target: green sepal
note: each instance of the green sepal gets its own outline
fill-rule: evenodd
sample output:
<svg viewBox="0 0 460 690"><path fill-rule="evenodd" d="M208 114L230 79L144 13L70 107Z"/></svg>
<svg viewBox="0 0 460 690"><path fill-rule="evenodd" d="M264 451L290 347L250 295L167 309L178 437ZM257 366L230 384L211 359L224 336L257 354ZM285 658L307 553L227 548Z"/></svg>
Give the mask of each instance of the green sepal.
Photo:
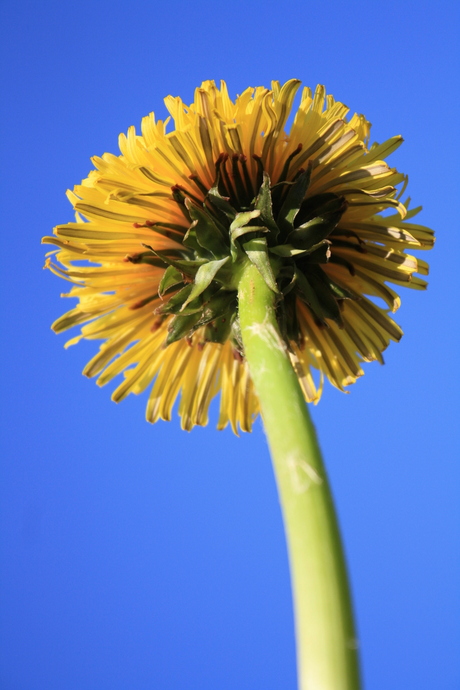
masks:
<svg viewBox="0 0 460 690"><path fill-rule="evenodd" d="M145 257L144 259L143 257L141 261L134 263L140 263L156 267L157 268L164 268L165 263L167 263L162 259L151 256L149 257Z"/></svg>
<svg viewBox="0 0 460 690"><path fill-rule="evenodd" d="M209 342L219 343L224 344L228 339L230 334L232 322L231 320L232 312L228 311L212 320L206 327L205 332L205 340Z"/></svg>
<svg viewBox="0 0 460 690"><path fill-rule="evenodd" d="M238 312L235 312L232 318L231 328L230 330L231 334L230 338L233 346L236 351L242 356L244 356L244 348L242 339L241 330L238 314Z"/></svg>
<svg viewBox="0 0 460 690"><path fill-rule="evenodd" d="M230 250L233 264L240 264L243 260L243 255L239 245L234 241L239 237L241 237L246 234L258 231L266 232L266 228L250 225L247 224L253 219L259 217L260 212L256 210L237 213L229 228L230 238Z"/></svg>
<svg viewBox="0 0 460 690"><path fill-rule="evenodd" d="M235 219L230 226L230 234L231 242L233 245L235 240L245 234L256 232L261 232L265 233L269 230L265 227L254 225L249 225L250 221L260 216L260 211L255 210L238 213Z"/></svg>
<svg viewBox="0 0 460 690"><path fill-rule="evenodd" d="M179 340L188 335L189 335L198 320L200 316L199 312L191 315L178 315L173 318L168 327L168 335L166 341L166 345L169 345L174 342Z"/></svg>
<svg viewBox="0 0 460 690"><path fill-rule="evenodd" d="M227 256L220 260L210 261L202 265L197 271L191 292L183 304L181 311L183 311L187 305L204 292L209 286L222 266L231 258Z"/></svg>
<svg viewBox="0 0 460 690"><path fill-rule="evenodd" d="M212 219L210 215L187 200L186 199L185 204L192 219L197 222L194 228L197 240L200 246L209 251L217 258L228 253L228 246L224 240L220 231Z"/></svg>
<svg viewBox="0 0 460 690"><path fill-rule="evenodd" d="M269 259L267 241L265 237L259 237L246 242L243 246L243 248L250 261L254 264L263 278L269 288L275 293L279 293L272 267Z"/></svg>
<svg viewBox="0 0 460 690"><path fill-rule="evenodd" d="M144 252L133 255L128 255L126 260L134 264L145 264L154 266L159 268L163 268L166 262L162 259L153 256L149 250L148 252Z"/></svg>
<svg viewBox="0 0 460 690"><path fill-rule="evenodd" d="M309 272L308 279L317 296L324 317L333 320L338 326L343 327L343 323L342 318L337 300L330 287L330 281L324 272L318 267L312 267Z"/></svg>
<svg viewBox="0 0 460 690"><path fill-rule="evenodd" d="M293 229L294 221L301 207L310 182L311 172L311 165L308 165L307 169L299 175L295 181L290 187L285 200L277 217L277 224L281 231L288 233Z"/></svg>
<svg viewBox="0 0 460 690"><path fill-rule="evenodd" d="M209 299L209 295L200 295L189 302L184 307L184 303L188 298L193 288L193 284L188 284L178 292L172 296L169 300L155 310L155 314L174 314L189 315L202 312L204 303L206 298Z"/></svg>
<svg viewBox="0 0 460 690"><path fill-rule="evenodd" d="M310 308L313 314L319 322L326 326L325 321L326 315L324 314L318 299L316 292L305 275L300 270L296 269L295 273L297 286L297 292L302 299Z"/></svg>
<svg viewBox="0 0 460 690"><path fill-rule="evenodd" d="M339 212L343 214L347 206L345 198L330 192L327 192L307 197L303 202L297 217L297 226L300 226L308 221L320 216L326 215L332 213Z"/></svg>
<svg viewBox="0 0 460 690"><path fill-rule="evenodd" d="M233 241L242 235L257 232L265 233L269 232L268 228L264 226L247 225L242 227L235 229L231 236L231 240Z"/></svg>
<svg viewBox="0 0 460 690"><path fill-rule="evenodd" d="M178 284L183 283L183 273L177 269L173 266L168 266L163 275L158 288L158 293L161 297L171 287Z"/></svg>
<svg viewBox="0 0 460 690"><path fill-rule="evenodd" d="M214 318L221 313L230 309L231 305L236 306L236 290L230 291L222 288L216 292L205 306L203 310L203 318L210 319Z"/></svg>
<svg viewBox="0 0 460 690"><path fill-rule="evenodd" d="M238 243L237 243L231 239L230 246L230 251L233 265L237 265L241 264L244 260L244 254L241 249Z"/></svg>
<svg viewBox="0 0 460 690"><path fill-rule="evenodd" d="M152 224L149 222L146 223L146 227L156 230L160 227L165 229L169 229L183 235L184 231L184 226L174 223L172 223L159 221Z"/></svg>
<svg viewBox="0 0 460 690"><path fill-rule="evenodd" d="M336 299L350 299L355 300L357 299L355 294L351 292L346 288L336 282L323 272L325 279L330 290L333 294Z"/></svg>
<svg viewBox="0 0 460 690"><path fill-rule="evenodd" d="M288 240L295 246L304 249L311 249L327 238L336 227L342 215L342 211L338 211L318 216L293 229L288 236Z"/></svg>
<svg viewBox="0 0 460 690"><path fill-rule="evenodd" d="M210 298L210 292L205 292L200 295L187 304L182 306L178 312L175 312L179 315L189 315L202 312L204 305Z"/></svg>
<svg viewBox="0 0 460 690"><path fill-rule="evenodd" d="M221 196L219 192L217 184L215 184L209 191L207 197L212 204L216 208L223 213L230 222L232 222L237 214L237 212L229 202L227 198Z"/></svg>
<svg viewBox="0 0 460 690"><path fill-rule="evenodd" d="M202 253L203 249L199 243L196 234L196 229L197 221L194 221L190 226L187 231L182 241L182 244L193 251L197 253Z"/></svg>
<svg viewBox="0 0 460 690"><path fill-rule="evenodd" d="M144 243L143 246L150 250L154 255L163 261L163 263L174 267L186 275L194 277L196 274L200 266L207 262L207 259L187 260L176 260L169 257L163 252L155 250L150 246Z"/></svg>
<svg viewBox="0 0 460 690"><path fill-rule="evenodd" d="M179 316L187 316L190 314L200 314L203 310L203 305L208 301L210 297L209 293L205 292L197 297L184 307L184 304L178 311L174 312Z"/></svg>
<svg viewBox="0 0 460 690"><path fill-rule="evenodd" d="M269 249L270 252L278 256L285 258L299 258L303 257L310 262L315 263L326 263L330 255L330 248L331 242L324 240L308 248L295 247L289 244L279 245Z"/></svg>
<svg viewBox="0 0 460 690"><path fill-rule="evenodd" d="M304 258L305 263L313 264L323 264L328 263L331 255L331 244L327 239L315 245L309 250Z"/></svg>
<svg viewBox="0 0 460 690"><path fill-rule="evenodd" d="M210 338L205 338L215 342L225 342L230 332L233 314L235 313L237 304L236 299L236 292L230 292L225 290L221 290L215 294L205 306L202 311L201 317L196 323L193 330L212 323L212 328L214 332L214 337ZM220 339L225 332L225 340Z"/></svg>
<svg viewBox="0 0 460 690"><path fill-rule="evenodd" d="M264 226L268 228L271 238L275 243L279 234L279 229L275 221L273 214L272 194L270 188L270 178L268 174L264 172L262 185L259 190L259 193L255 201L255 209L260 211L260 219Z"/></svg>
<svg viewBox="0 0 460 690"><path fill-rule="evenodd" d="M171 190L174 201L176 201L181 211L188 222L191 222L191 219L185 204L186 197L182 189L178 185L174 185L176 186L171 187Z"/></svg>
<svg viewBox="0 0 460 690"><path fill-rule="evenodd" d="M169 300L165 302L159 307L155 311L156 314L161 314L178 313L191 291L193 286L192 284L188 284L180 290L175 294L171 296Z"/></svg>
<svg viewBox="0 0 460 690"><path fill-rule="evenodd" d="M212 297L206 305L201 309L193 314L188 314L185 316L181 314L177 315L171 322L169 329L171 333L168 337L166 345L185 336L190 336L197 330L202 327L206 327L205 340L212 342L224 343L229 337L232 324L232 320L236 309L236 293L221 290Z"/></svg>
<svg viewBox="0 0 460 690"><path fill-rule="evenodd" d="M269 248L270 253L271 253L284 258L291 258L295 256L298 256L307 254L309 250L300 249L296 248L288 244L283 245L279 245L274 247Z"/></svg>
<svg viewBox="0 0 460 690"><path fill-rule="evenodd" d="M289 265L285 264L280 270L277 278L277 282L284 297L292 291L296 284L296 280L295 265L293 264Z"/></svg>
<svg viewBox="0 0 460 690"><path fill-rule="evenodd" d="M254 210L252 211L246 211L238 213L236 215L230 226L230 234L234 237L235 232L243 227L248 225L250 221L260 216L260 210Z"/></svg>
<svg viewBox="0 0 460 690"><path fill-rule="evenodd" d="M295 294L291 292L278 305L277 315L281 333L285 341L289 345L290 341L294 341L297 345L301 345L303 338L297 316L296 298Z"/></svg>

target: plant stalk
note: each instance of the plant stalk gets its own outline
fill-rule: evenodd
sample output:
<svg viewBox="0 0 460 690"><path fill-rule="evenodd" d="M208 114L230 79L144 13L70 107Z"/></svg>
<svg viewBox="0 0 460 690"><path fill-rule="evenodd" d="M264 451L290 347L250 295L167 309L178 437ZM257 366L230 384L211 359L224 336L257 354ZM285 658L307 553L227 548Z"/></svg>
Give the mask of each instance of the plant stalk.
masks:
<svg viewBox="0 0 460 690"><path fill-rule="evenodd" d="M276 316L276 295L267 285L254 265L249 263L242 274L239 286L239 317L245 355L260 404L262 417L271 452L284 521L290 564L296 632L298 690L359 690L359 667L351 601L342 546L331 493L316 436L298 379L292 366L288 352L280 333Z"/></svg>

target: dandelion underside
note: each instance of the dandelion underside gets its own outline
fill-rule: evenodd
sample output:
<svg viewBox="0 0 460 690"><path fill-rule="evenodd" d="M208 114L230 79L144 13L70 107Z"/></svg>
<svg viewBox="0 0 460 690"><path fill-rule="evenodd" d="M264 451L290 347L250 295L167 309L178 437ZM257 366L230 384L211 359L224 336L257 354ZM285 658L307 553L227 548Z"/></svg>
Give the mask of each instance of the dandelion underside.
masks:
<svg viewBox="0 0 460 690"><path fill-rule="evenodd" d="M292 79L284 85L273 81L272 88L249 88L232 102L223 81L219 90L210 80L196 90L194 103L187 107L179 98L168 97L164 101L174 121L174 131L166 132L169 120L156 122L153 113L143 119L141 137L132 126L119 140L121 156L106 154L92 159L95 169L68 196L76 211L76 222L55 227L55 235L42 240L59 248L48 255L46 267L74 284L66 297L78 298L78 305L52 324L56 333L81 324L81 334L68 341L67 346L83 338L104 340L99 351L83 371L102 386L122 372L125 378L111 396L118 402L131 393L141 393L153 382L147 406L147 420L170 419L174 403L180 393L179 411L184 429L207 423L210 400L221 391L218 427L250 431L258 406L239 333L237 290L242 268L251 261L277 297L277 321L306 400L314 403L320 398L323 376L341 390L363 374L361 362L379 360L391 340L398 341L403 333L390 316L400 305L398 294L386 284L424 289L428 264L404 252L408 249L430 249L433 244L433 231L411 221L419 209L408 210L409 201L401 202L408 179L384 161L403 141L399 136L369 147L370 125L361 114L346 120L348 109L318 86L314 94L305 87L288 134L285 129L300 82Z"/></svg>

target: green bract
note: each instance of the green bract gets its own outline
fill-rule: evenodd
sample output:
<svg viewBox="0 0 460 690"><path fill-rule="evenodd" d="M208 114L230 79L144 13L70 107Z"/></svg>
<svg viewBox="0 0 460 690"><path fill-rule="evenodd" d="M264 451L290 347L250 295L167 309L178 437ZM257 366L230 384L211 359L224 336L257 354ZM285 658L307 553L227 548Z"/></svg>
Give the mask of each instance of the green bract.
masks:
<svg viewBox="0 0 460 690"><path fill-rule="evenodd" d="M255 266L267 285L277 296L277 319L286 342L295 341L300 347L303 341L296 315L295 302L298 298L308 305L318 325L325 325L325 319L331 319L341 326L340 302L345 299L354 299L353 294L326 275L320 266L331 260L329 236L337 226L346 207L344 198L332 193L307 196L312 168L300 170L292 181L287 181L288 164L281 179L274 187L259 161L259 193L253 200L248 199L243 185L245 161L240 158L233 163L234 187L226 184L219 171L215 184L206 194L204 203L188 195L178 185L172 189L173 196L190 225L181 243L181 250L160 252L145 244L147 252L131 257L131 261L165 266L165 271L159 286L159 295L165 302L155 310L158 315L175 315L169 323L166 345L183 338L190 338L197 329L206 326L205 341L223 343L230 338L236 351L243 355L239 337L237 291L240 275L249 261ZM174 228L166 229L172 235ZM223 155L219 162L226 161Z"/></svg>

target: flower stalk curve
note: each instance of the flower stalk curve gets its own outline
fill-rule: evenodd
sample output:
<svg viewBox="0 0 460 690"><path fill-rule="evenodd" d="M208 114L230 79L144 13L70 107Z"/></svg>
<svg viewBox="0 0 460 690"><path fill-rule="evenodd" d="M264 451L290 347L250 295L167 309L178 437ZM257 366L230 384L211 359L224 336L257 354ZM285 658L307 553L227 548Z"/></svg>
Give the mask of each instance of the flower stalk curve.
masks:
<svg viewBox="0 0 460 690"><path fill-rule="evenodd" d="M294 605L299 690L359 690L359 673L356 638L345 564L331 493L316 436L300 386L278 326L276 315L276 295L267 285L254 265L248 264L240 282L238 295L242 339L251 377L259 400L262 417L271 452L287 537Z"/></svg>

